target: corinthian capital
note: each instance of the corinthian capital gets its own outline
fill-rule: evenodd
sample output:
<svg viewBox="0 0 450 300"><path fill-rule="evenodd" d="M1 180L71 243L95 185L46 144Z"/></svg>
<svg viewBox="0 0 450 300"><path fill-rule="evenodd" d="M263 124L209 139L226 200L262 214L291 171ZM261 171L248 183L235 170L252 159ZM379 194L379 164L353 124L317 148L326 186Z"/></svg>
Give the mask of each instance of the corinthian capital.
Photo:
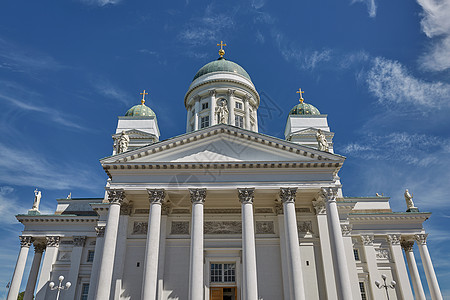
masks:
<svg viewBox="0 0 450 300"><path fill-rule="evenodd" d="M320 189L323 197L327 202L330 201L335 201L337 196L338 188L334 187L324 187Z"/></svg>
<svg viewBox="0 0 450 300"><path fill-rule="evenodd" d="M387 240L390 244L395 245L399 245L400 243L401 235L399 234L388 234L387 236Z"/></svg>
<svg viewBox="0 0 450 300"><path fill-rule="evenodd" d="M419 244L426 245L426 242L428 234L416 234L414 237L415 239L418 243Z"/></svg>
<svg viewBox="0 0 450 300"><path fill-rule="evenodd" d="M125 197L125 193L123 189L110 189L107 191L108 195L108 199L111 204L117 204L121 205L123 202Z"/></svg>
<svg viewBox="0 0 450 300"><path fill-rule="evenodd" d="M59 247L60 239L60 237L58 236L48 236L47 235L46 240L47 247Z"/></svg>
<svg viewBox="0 0 450 300"><path fill-rule="evenodd" d="M31 236L19 236L20 242L21 247L24 247L29 248L31 246L33 239Z"/></svg>
<svg viewBox="0 0 450 300"><path fill-rule="evenodd" d="M238 196L241 203L248 203L252 204L253 203L254 195L254 188L244 188L242 189L238 189Z"/></svg>
<svg viewBox="0 0 450 300"><path fill-rule="evenodd" d="M84 247L86 239L86 237L84 236L74 236L73 239L73 243L74 247Z"/></svg>
<svg viewBox="0 0 450 300"><path fill-rule="evenodd" d="M205 202L206 196L206 189L204 188L201 188L197 189L189 189L191 202L194 203L199 203L203 204Z"/></svg>
<svg viewBox="0 0 450 300"><path fill-rule="evenodd" d="M211 89L210 91L209 89L209 94L210 96L214 96L215 98L216 94L216 90L215 89Z"/></svg>
<svg viewBox="0 0 450 300"><path fill-rule="evenodd" d="M324 214L326 213L326 205L324 200L321 200L324 198L322 197L318 200L312 201L312 203L317 215Z"/></svg>
<svg viewBox="0 0 450 300"><path fill-rule="evenodd" d="M97 237L104 237L105 229L107 227L103 226L96 226L95 229Z"/></svg>
<svg viewBox="0 0 450 300"><path fill-rule="evenodd" d="M413 251L414 241L402 241L401 243L401 247L403 248L405 252Z"/></svg>
<svg viewBox="0 0 450 300"><path fill-rule="evenodd" d="M373 235L361 235L361 238L364 246L368 246L373 245L374 237Z"/></svg>
<svg viewBox="0 0 450 300"><path fill-rule="evenodd" d="M165 196L166 195L164 189L147 189L147 190L149 197L149 202L152 204L161 204L164 202Z"/></svg>
<svg viewBox="0 0 450 300"><path fill-rule="evenodd" d="M280 197L283 203L294 203L295 201L296 194L297 190L297 188L280 188Z"/></svg>

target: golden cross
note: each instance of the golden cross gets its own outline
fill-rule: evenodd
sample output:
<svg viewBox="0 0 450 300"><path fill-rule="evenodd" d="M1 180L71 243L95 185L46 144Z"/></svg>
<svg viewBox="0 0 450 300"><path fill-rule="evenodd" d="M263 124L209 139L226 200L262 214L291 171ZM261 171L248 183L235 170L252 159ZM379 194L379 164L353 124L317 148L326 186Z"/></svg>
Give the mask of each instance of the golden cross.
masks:
<svg viewBox="0 0 450 300"><path fill-rule="evenodd" d="M145 95L148 95L148 92L147 94L145 90L141 93L139 94L143 95L141 102L141 104L144 104L145 102Z"/></svg>
<svg viewBox="0 0 450 300"><path fill-rule="evenodd" d="M217 46L220 46L219 54L222 58L225 53L224 48L223 50L223 46L228 46L222 42L224 41L221 41L219 45L218 43Z"/></svg>
<svg viewBox="0 0 450 300"><path fill-rule="evenodd" d="M299 88L299 91L295 92L300 94L300 99L299 100L302 104L304 100L304 98L303 100L302 94L305 92L301 90L301 88Z"/></svg>

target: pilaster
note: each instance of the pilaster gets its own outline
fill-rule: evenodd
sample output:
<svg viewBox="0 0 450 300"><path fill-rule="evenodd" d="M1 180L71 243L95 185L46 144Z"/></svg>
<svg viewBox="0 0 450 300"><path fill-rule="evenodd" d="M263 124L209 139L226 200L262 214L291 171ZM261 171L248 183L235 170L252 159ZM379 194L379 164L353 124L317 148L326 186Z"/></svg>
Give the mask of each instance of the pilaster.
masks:
<svg viewBox="0 0 450 300"><path fill-rule="evenodd" d="M71 261L69 274L66 281L72 282L73 288L65 291L64 299L75 299L75 295L78 278L79 271L83 248L85 244L86 236L73 236L73 247L71 257Z"/></svg>
<svg viewBox="0 0 450 300"><path fill-rule="evenodd" d="M228 94L227 92L228 100L229 119L228 125L236 126L235 121L235 101L234 97L235 91L236 90L228 89Z"/></svg>
<svg viewBox="0 0 450 300"><path fill-rule="evenodd" d="M399 294L401 299L413 299L413 295L406 268L400 243L401 241L401 236L398 234L387 234L387 240L389 244L392 257L392 261L394 262L395 266L395 271L398 285L396 289L397 293Z"/></svg>
<svg viewBox="0 0 450 300"><path fill-rule="evenodd" d="M369 278L368 283L373 300L374 299L382 299L384 296L384 292L376 287L377 286L373 283L381 277L380 273L379 273L376 259L376 255L375 250L373 245L374 237L373 235L361 235L362 242L364 251L364 256L366 260L367 269L369 274Z"/></svg>
<svg viewBox="0 0 450 300"><path fill-rule="evenodd" d="M210 106L210 126L212 126L218 123L218 120L216 120L216 91L213 89L209 91L210 102L209 100Z"/></svg>

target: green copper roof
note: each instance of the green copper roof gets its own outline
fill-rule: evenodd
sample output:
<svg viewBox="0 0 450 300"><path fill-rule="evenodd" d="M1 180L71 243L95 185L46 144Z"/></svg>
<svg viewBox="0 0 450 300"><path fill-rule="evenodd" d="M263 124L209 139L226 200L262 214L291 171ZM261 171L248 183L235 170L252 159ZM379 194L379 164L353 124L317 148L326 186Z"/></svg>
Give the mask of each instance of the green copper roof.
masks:
<svg viewBox="0 0 450 300"><path fill-rule="evenodd" d="M196 74L193 79L193 81L203 75L214 72L228 72L235 73L241 75L250 80L252 80L251 79L248 73L239 65L231 61L226 60L226 59L222 57L217 60L211 62L203 66Z"/></svg>
<svg viewBox="0 0 450 300"><path fill-rule="evenodd" d="M126 112L125 116L156 116L154 112L147 106L144 104L138 104L140 105L136 105L131 108Z"/></svg>
<svg viewBox="0 0 450 300"><path fill-rule="evenodd" d="M302 103L300 103L293 107L289 113L291 115L320 115L320 113L318 109L312 105L304 102Z"/></svg>

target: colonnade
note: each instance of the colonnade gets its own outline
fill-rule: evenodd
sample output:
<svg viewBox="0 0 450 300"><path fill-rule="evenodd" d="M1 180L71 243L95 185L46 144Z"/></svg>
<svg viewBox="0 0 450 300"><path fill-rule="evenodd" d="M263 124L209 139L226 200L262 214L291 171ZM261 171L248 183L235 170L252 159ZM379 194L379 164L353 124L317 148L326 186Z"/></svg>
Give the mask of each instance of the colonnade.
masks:
<svg viewBox="0 0 450 300"><path fill-rule="evenodd" d="M108 191L109 208L106 227L97 227L97 239L95 251L102 256L95 255L91 273L91 279L88 299L110 299L116 247L119 226L120 208L125 198L125 192L120 189L112 189ZM21 247L8 294L7 300L16 300L18 295L30 246L34 243L35 252L25 292L24 299L32 299L37 281L37 289L36 300L45 299L52 266L55 262L60 240L60 236L47 236L45 243L30 236L20 236ZM353 299L349 273L342 232L336 201L337 188L321 188L322 197L314 203L318 215L319 230L322 235L324 222L319 222L319 216L326 216L331 250L333 267L338 299ZM297 300L306 299L303 278L295 206L296 188L280 188L279 198L282 203L285 235L280 241L285 252L288 277L288 287L290 299ZM414 240L417 241L432 300L440 300L442 297L426 243L427 234L416 234L413 240L402 240L399 234L387 236L398 272L403 274L402 268L406 269L401 252L402 247L405 252L412 283L416 299L426 299L413 253ZM142 288L142 299L158 299L158 269L162 207L165 201L166 194L163 189L148 189L150 206ZM241 204L242 228L243 300L258 300L258 291L256 253L253 208L254 188L243 188L237 190L239 200ZM189 300L203 299L204 287L203 207L207 196L207 189L189 189L192 206L189 283ZM400 292L405 299L411 297L408 291L409 280L397 274ZM80 255L85 237L74 237L78 250ZM39 267L45 248L45 254L38 281ZM78 274L71 270L70 277L77 278ZM366 244L370 249L370 238L366 239ZM331 289L327 286L327 294L331 295ZM326 242L321 235L321 245ZM323 260L325 268L327 260Z"/></svg>

